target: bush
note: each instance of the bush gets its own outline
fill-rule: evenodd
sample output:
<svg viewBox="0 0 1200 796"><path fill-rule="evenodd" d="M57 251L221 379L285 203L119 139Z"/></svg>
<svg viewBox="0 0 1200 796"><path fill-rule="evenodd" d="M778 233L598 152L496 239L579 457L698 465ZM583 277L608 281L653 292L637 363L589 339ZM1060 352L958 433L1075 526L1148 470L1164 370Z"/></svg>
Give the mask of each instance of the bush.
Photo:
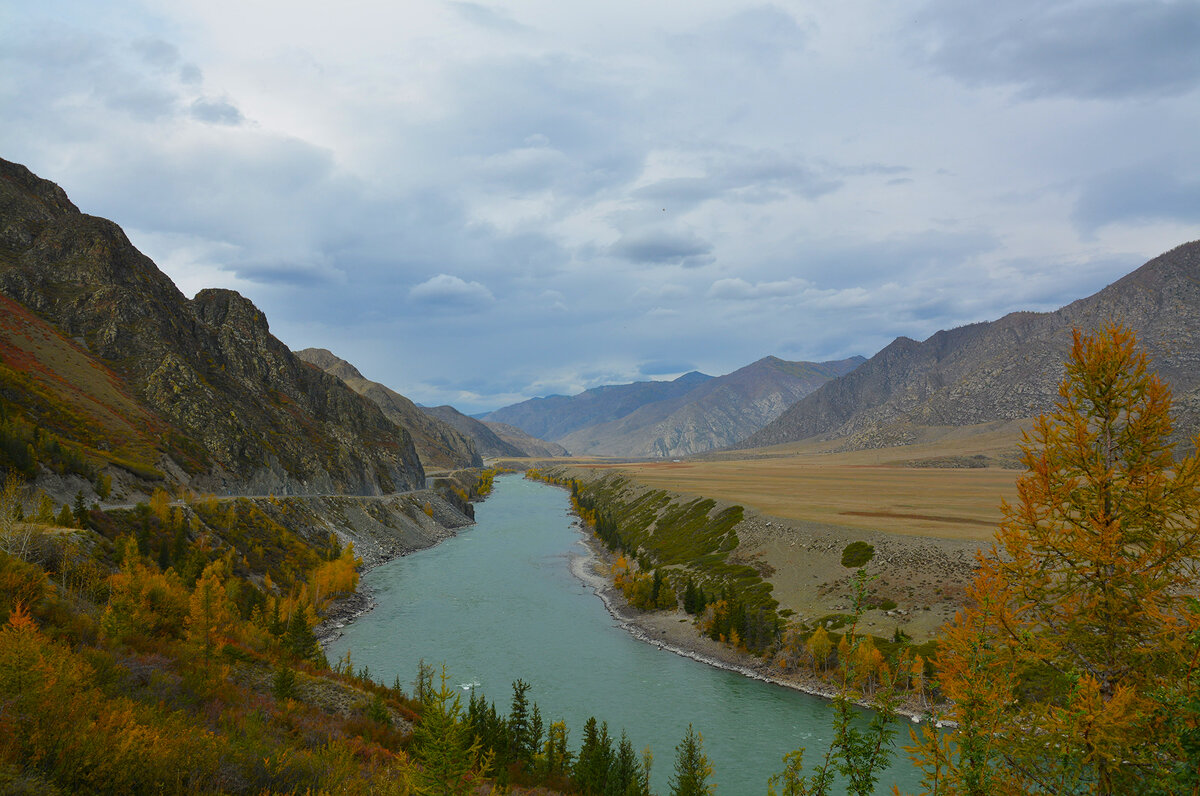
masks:
<svg viewBox="0 0 1200 796"><path fill-rule="evenodd" d="M849 544L844 548L841 563L844 567L855 569L863 566L873 558L875 550L873 546L863 541L857 541Z"/></svg>

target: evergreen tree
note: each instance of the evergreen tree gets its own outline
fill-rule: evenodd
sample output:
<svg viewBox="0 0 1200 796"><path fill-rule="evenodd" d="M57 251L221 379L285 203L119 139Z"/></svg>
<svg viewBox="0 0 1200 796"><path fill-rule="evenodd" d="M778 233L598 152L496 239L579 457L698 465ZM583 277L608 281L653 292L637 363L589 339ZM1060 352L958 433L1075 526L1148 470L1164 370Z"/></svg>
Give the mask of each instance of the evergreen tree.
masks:
<svg viewBox="0 0 1200 796"><path fill-rule="evenodd" d="M647 796L642 789L643 779L639 759L626 733L622 731L613 762L608 784L607 793L611 796Z"/></svg>
<svg viewBox="0 0 1200 796"><path fill-rule="evenodd" d="M73 513L76 523L79 528L87 528L89 517L82 490L78 490L74 498Z"/></svg>
<svg viewBox="0 0 1200 796"><path fill-rule="evenodd" d="M574 768L574 784L586 796L601 796L605 794L613 756L611 741L605 722L598 727L595 717L590 717L585 725L583 741Z"/></svg>
<svg viewBox="0 0 1200 796"><path fill-rule="evenodd" d="M283 639L284 648L296 659L316 663L323 661L323 656L315 635L307 619L307 603L298 606L293 612L287 624Z"/></svg>
<svg viewBox="0 0 1200 796"><path fill-rule="evenodd" d="M690 723L683 739L676 747L675 774L670 778L671 796L710 796L715 793L715 786L708 781L713 771L711 763L703 753L703 737L695 731Z"/></svg>
<svg viewBox="0 0 1200 796"><path fill-rule="evenodd" d="M462 713L460 696L447 685L446 669L443 665L439 687L430 691L419 722L414 730L411 749L413 756L422 766L416 773L417 792L423 796L468 796L473 793L479 779L487 774L489 759L483 754L479 741L472 736L471 729Z"/></svg>
<svg viewBox="0 0 1200 796"><path fill-rule="evenodd" d="M533 739L528 697L529 684L519 679L512 684L513 693L508 722L508 735L509 745L507 758L511 762L526 766L531 762L537 747Z"/></svg>

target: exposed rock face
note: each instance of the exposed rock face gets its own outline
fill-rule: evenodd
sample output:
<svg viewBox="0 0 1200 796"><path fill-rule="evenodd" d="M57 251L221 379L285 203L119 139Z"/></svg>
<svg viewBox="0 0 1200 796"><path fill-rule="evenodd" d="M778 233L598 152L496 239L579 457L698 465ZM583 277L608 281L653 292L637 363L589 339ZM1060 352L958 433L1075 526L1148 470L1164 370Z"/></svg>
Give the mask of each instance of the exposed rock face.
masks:
<svg viewBox="0 0 1200 796"><path fill-rule="evenodd" d="M451 426L470 438L481 455L486 458L509 457L526 457L526 453L522 448L502 438L491 428L480 421L462 414L451 406L446 405L435 407L420 407L423 412Z"/></svg>
<svg viewBox="0 0 1200 796"><path fill-rule="evenodd" d="M408 434L386 419L380 410L335 378L305 365L270 333L265 317L250 301L230 290L205 290L189 301L155 265L132 245L116 223L81 214L59 187L37 177L22 166L0 160L0 290L81 343L119 376L139 400L197 446L201 464L190 473L193 488L218 492L380 494L423 486L424 474Z"/></svg>
<svg viewBox="0 0 1200 796"><path fill-rule="evenodd" d="M450 469L482 466L482 459L472 440L452 426L425 413L409 399L380 383L366 379L354 366L325 349L311 348L295 352L299 358L340 379L356 392L368 398L380 408L388 419L407 430L412 437L418 455L425 469Z"/></svg>
<svg viewBox="0 0 1200 796"><path fill-rule="evenodd" d="M617 420L580 429L557 440L577 454L646 458L671 458L727 447L774 420L790 405L831 379L851 371L866 359L859 357L822 363L790 362L771 356L729 374L704 381L686 394L645 405Z"/></svg>
<svg viewBox="0 0 1200 796"><path fill-rule="evenodd" d="M1178 438L1186 439L1200 428L1200 242L1191 242L1169 251L1094 295L1050 313L1017 312L990 323L980 323L937 333L922 343L901 336L854 372L830 382L791 407L778 419L744 441L746 447L766 446L810 438L844 438L848 448L881 447L909 442L916 427L968 425L1032 417L1053 409L1075 327L1089 332L1109 322L1119 322L1133 329L1160 376L1173 387Z"/></svg>

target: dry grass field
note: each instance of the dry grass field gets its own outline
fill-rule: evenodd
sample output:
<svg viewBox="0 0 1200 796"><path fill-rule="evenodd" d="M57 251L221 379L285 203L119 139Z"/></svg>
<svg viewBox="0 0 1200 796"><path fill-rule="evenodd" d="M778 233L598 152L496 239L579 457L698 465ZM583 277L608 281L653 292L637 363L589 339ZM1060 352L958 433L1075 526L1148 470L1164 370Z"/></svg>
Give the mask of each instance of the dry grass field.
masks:
<svg viewBox="0 0 1200 796"><path fill-rule="evenodd" d="M621 469L646 486L684 494L700 495L738 503L775 518L896 534L949 539L990 540L1000 516L1000 501L1015 499L1015 481L1020 471L1009 467L953 466L1000 462L1011 464L1015 458L1017 429L1007 428L999 431L924 444L873 450L836 453L824 451L819 445L795 446L725 454L720 459L614 464L590 463L584 466Z"/></svg>
<svg viewBox="0 0 1200 796"><path fill-rule="evenodd" d="M740 504L748 510L746 520L738 527L740 560L760 565L782 607L795 611L798 619L810 619L846 611L849 573L840 563L841 549L851 541L868 540L877 550L868 570L877 576L872 591L897 603L897 611L871 610L863 617L866 631L886 636L899 627L919 641L931 637L962 603L965 588L973 578L974 552L989 542L1001 517L1000 500L1015 500L1020 423L997 428L928 430L923 443L899 447L834 453L828 444L802 444L666 462L619 462L579 459L563 463L579 473L618 470L643 487Z"/></svg>

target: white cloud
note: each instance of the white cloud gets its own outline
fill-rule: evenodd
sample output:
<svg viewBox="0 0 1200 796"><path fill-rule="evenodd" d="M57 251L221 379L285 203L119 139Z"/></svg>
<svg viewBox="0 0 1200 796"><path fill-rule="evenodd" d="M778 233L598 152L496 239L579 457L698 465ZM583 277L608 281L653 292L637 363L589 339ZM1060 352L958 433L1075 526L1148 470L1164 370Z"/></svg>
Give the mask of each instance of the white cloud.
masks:
<svg viewBox="0 0 1200 796"><path fill-rule="evenodd" d="M409 292L410 298L420 303L447 305L485 305L494 302L495 298L490 290L481 283L473 281L468 282L456 276L439 274L413 287Z"/></svg>

